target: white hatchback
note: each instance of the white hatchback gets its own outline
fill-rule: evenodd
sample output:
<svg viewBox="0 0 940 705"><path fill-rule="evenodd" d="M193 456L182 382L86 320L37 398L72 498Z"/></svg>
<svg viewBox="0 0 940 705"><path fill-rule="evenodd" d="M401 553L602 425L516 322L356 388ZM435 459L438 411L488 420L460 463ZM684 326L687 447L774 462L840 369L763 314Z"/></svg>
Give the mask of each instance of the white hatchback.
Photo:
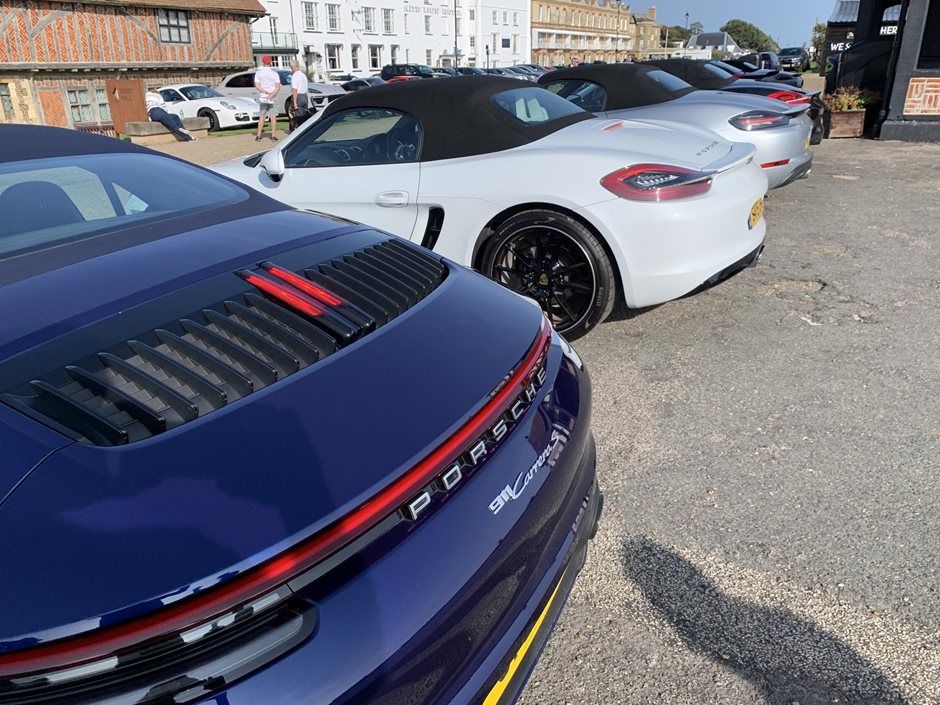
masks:
<svg viewBox="0 0 940 705"><path fill-rule="evenodd" d="M251 70L229 75L224 78L217 87L220 93L231 96L257 100L258 92L254 84L255 71ZM346 94L345 90L341 87L333 84L310 82L308 88L310 105L318 110L323 108L329 102ZM281 86L275 100L275 105L279 114L291 116L293 112L293 108L291 88L291 71L286 69L275 69L280 78Z"/></svg>

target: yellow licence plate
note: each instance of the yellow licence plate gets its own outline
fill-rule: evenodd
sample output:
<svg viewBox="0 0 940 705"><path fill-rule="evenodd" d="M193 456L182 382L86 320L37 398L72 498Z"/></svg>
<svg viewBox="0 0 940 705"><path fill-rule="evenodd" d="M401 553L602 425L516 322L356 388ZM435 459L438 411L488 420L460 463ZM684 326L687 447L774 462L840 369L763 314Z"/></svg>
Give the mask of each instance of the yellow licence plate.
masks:
<svg viewBox="0 0 940 705"><path fill-rule="evenodd" d="M764 203L763 198L759 198L752 206L748 218L748 228L752 229L762 220L764 209Z"/></svg>

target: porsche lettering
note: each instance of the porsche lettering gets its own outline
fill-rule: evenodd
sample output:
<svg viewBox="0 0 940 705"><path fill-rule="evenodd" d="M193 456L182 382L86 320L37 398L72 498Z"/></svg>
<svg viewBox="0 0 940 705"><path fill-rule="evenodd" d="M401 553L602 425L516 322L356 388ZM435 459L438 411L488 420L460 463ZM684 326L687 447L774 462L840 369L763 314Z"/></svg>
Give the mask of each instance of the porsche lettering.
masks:
<svg viewBox="0 0 940 705"><path fill-rule="evenodd" d="M465 478L466 472L478 466L524 415L546 380L548 374L543 363L532 376L519 396L513 401L502 415L441 474L401 508L405 517L412 521L416 520L430 507L434 493L451 491Z"/></svg>
<svg viewBox="0 0 940 705"><path fill-rule="evenodd" d="M495 515L510 502L519 498L524 494L527 488L544 466L550 470L554 465L558 455L555 451L561 449L567 441L567 434L554 428L549 442L533 463L527 470L520 473L512 485L507 485L493 500L489 505L490 511Z"/></svg>

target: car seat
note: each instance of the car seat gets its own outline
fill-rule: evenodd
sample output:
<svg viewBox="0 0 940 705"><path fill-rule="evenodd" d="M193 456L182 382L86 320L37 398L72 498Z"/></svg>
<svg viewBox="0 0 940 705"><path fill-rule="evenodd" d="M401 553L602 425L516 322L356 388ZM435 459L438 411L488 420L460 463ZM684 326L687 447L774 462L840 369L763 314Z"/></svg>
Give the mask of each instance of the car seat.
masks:
<svg viewBox="0 0 940 705"><path fill-rule="evenodd" d="M46 181L30 181L11 185L0 194L0 236L15 235L73 223L85 222L84 218L74 203L60 186Z"/></svg>

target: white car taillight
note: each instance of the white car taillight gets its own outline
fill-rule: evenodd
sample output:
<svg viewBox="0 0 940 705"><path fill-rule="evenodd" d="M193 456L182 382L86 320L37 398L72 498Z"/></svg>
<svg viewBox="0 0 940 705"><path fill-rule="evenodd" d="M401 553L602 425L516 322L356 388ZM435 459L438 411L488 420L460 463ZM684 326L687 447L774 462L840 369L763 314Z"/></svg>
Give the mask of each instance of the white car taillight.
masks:
<svg viewBox="0 0 940 705"><path fill-rule="evenodd" d="M788 125L789 123L789 117L783 114L771 111L750 111L735 116L729 119L729 123L738 129L746 131L750 131Z"/></svg>
<svg viewBox="0 0 940 705"><path fill-rule="evenodd" d="M618 170L604 177L600 182L603 187L621 198L640 201L661 201L678 199L703 194L710 190L714 172L698 171L676 166L651 164L642 164Z"/></svg>

